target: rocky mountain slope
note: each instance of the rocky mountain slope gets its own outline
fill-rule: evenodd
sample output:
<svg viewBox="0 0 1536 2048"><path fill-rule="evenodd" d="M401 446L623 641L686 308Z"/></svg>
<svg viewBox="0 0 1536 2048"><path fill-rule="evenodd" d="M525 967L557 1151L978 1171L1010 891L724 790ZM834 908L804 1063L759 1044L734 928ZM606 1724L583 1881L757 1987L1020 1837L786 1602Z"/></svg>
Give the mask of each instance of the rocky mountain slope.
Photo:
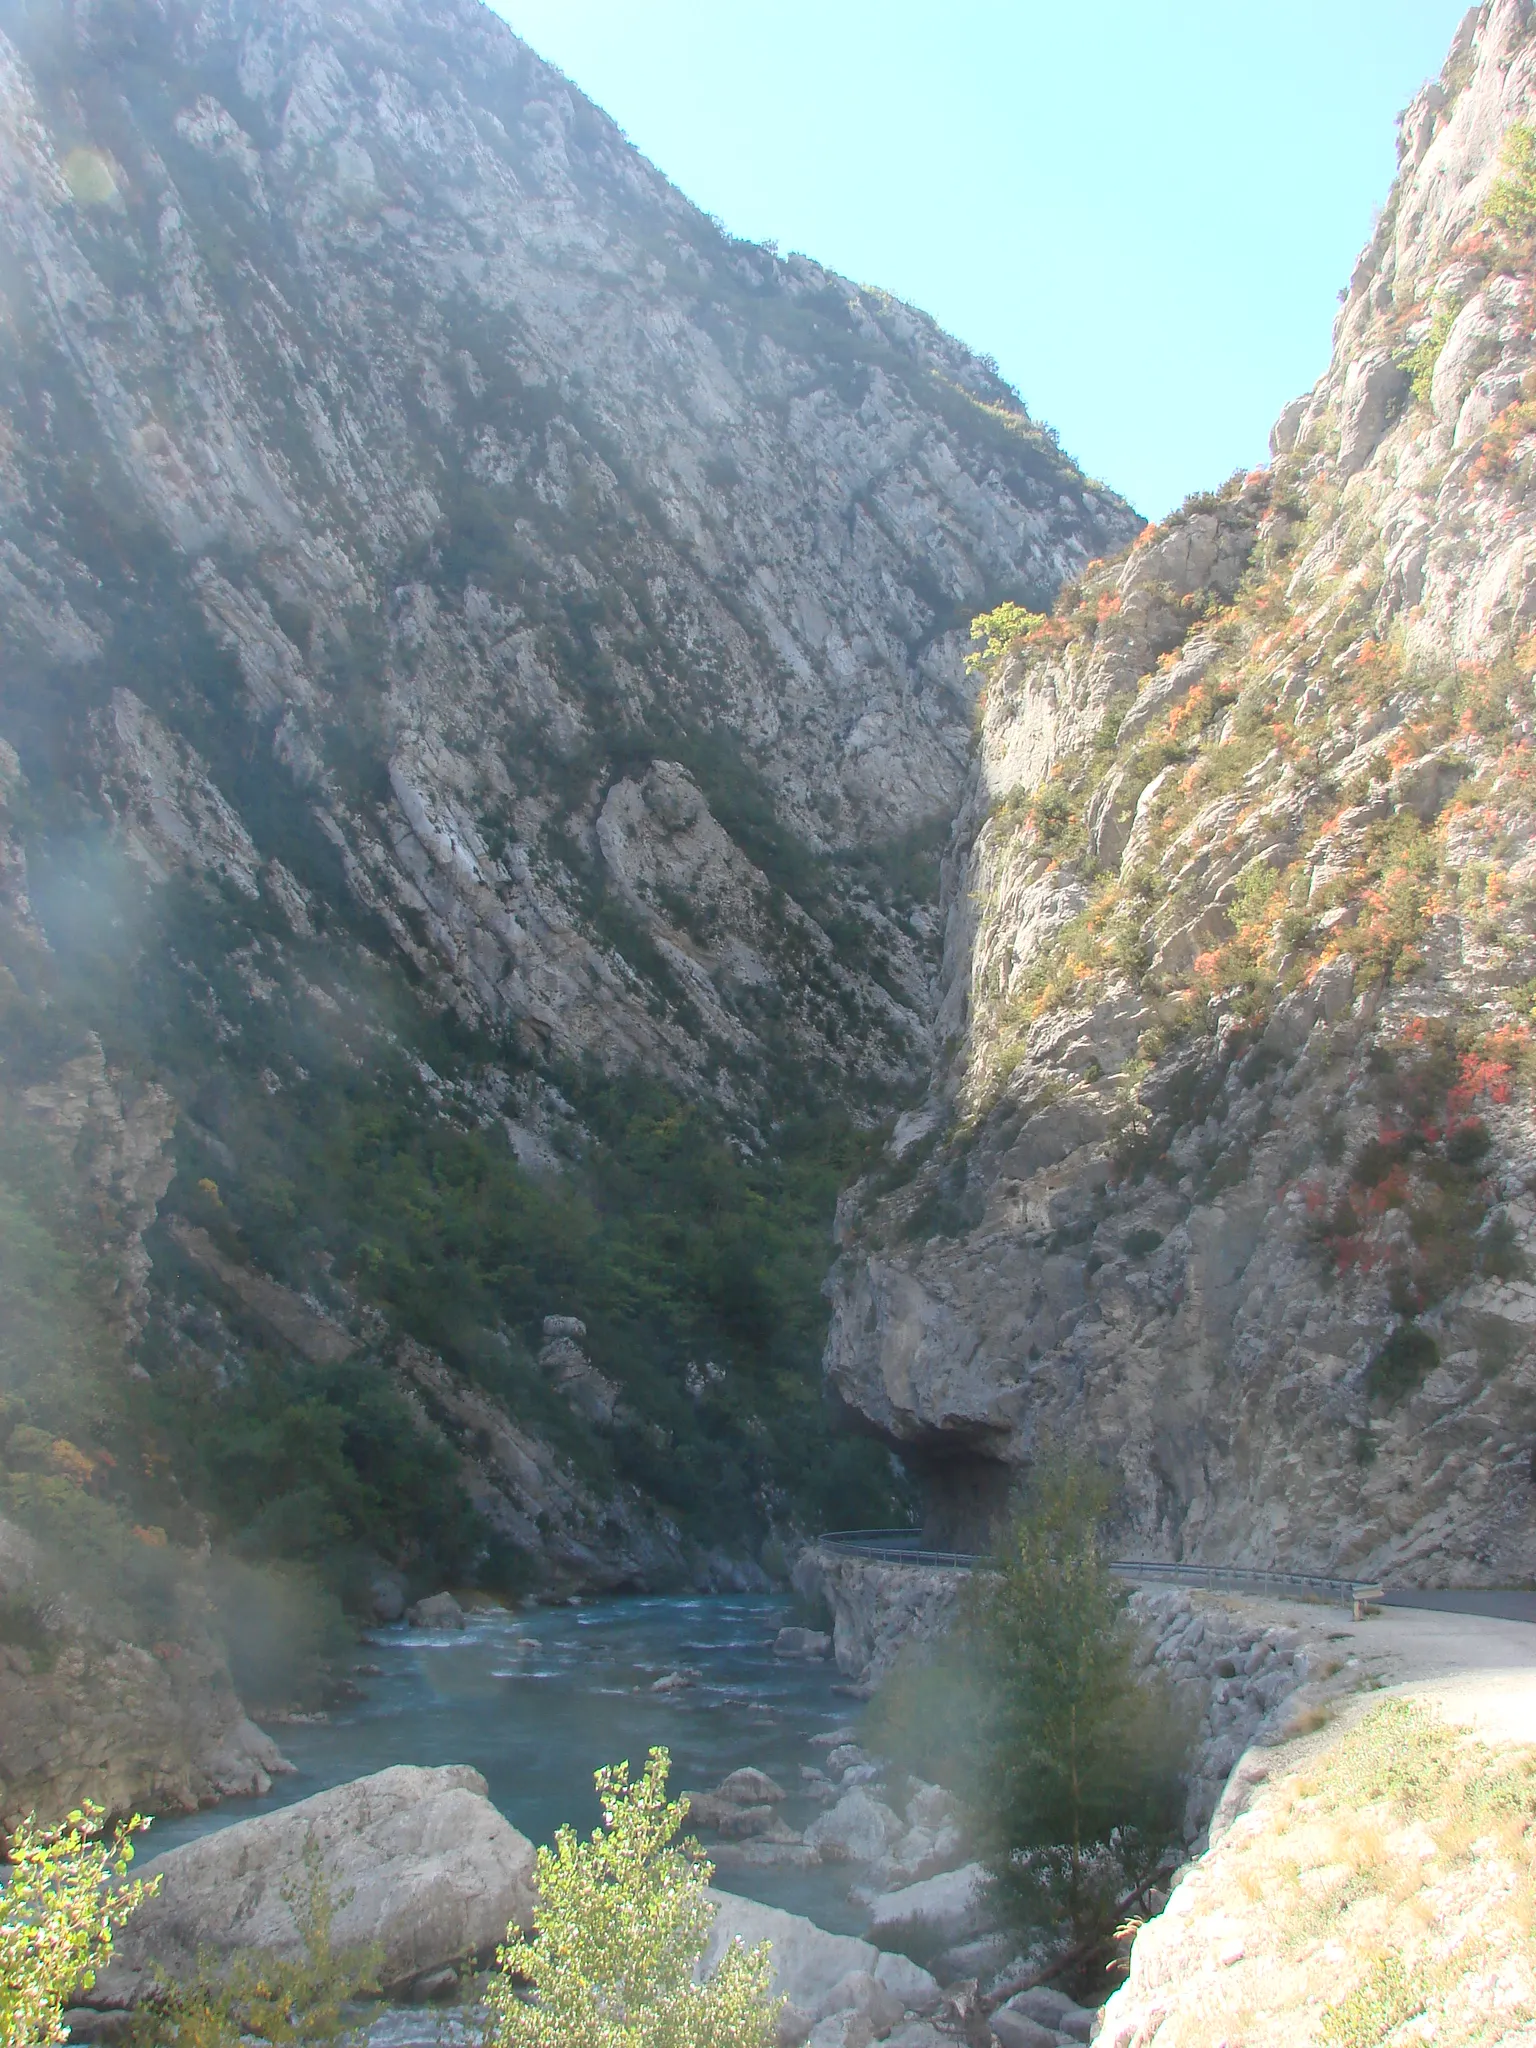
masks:
<svg viewBox="0 0 1536 2048"><path fill-rule="evenodd" d="M6 1189L43 1250L96 1275L95 1390L67 1414L28 1354L6 1380L4 1493L14 1506L75 1486L157 1541L316 1566L362 1607L465 1575L576 1586L728 1581L766 1534L841 1502L889 1503L883 1459L827 1436L817 1383L825 1234L836 1186L927 1069L938 967L937 856L965 782L975 690L962 661L969 616L1011 591L1040 603L1140 522L1082 477L989 367L897 301L731 238L674 191L600 112L472 0L0 0L0 663Z"/></svg>
<svg viewBox="0 0 1536 2048"><path fill-rule="evenodd" d="M905 1070L925 1019L924 933L829 861L948 821L963 778L970 720L955 633L985 595L1020 581L1040 595L1133 529L1123 507L1090 489L985 367L907 308L727 238L642 161L600 113L477 5L117 5L7 9L5 211L9 297L6 592L16 650L50 713L70 677L77 733L124 833L148 867L194 867L301 927L323 863L442 1002L541 1049L650 1063L732 1099L747 1094L776 1029L796 1064L885 1079ZM246 812L280 781L288 830ZM841 948L815 910L852 921ZM307 878L271 872L279 848Z"/></svg>
<svg viewBox="0 0 1536 2048"><path fill-rule="evenodd" d="M1049 614L1003 610L990 619L982 740L949 864L942 1063L930 1094L844 1206L827 1374L864 1423L928 1470L934 1533L977 1535L1019 1471L1051 1441L1086 1444L1123 1474L1123 1542L1152 1554L1314 1566L1430 1583L1525 1583L1536 1575L1536 1138L1529 1095L1536 964L1536 495L1536 255L1536 35L1526 0L1490 0L1464 22L1445 68L1402 118L1398 182L1345 295L1329 371L1276 425L1273 468L1230 480L1069 585Z"/></svg>

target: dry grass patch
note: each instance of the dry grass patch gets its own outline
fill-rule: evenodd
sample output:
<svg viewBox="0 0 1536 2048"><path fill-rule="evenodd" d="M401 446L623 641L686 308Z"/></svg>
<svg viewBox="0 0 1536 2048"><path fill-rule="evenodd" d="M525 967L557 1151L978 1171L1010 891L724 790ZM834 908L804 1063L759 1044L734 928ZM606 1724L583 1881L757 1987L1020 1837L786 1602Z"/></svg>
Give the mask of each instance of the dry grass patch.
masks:
<svg viewBox="0 0 1536 2048"><path fill-rule="evenodd" d="M1135 2007L1163 2006L1158 2048L1318 2044L1318 2048L1366 2048L1423 2042L1446 2048L1510 2041L1536 2018L1536 1750L1493 1749L1411 1705L1395 1700L1380 1706L1298 1772L1272 1786L1257 1810L1241 1819L1190 1880L1197 1896L1139 1942L1129 1992Z"/></svg>

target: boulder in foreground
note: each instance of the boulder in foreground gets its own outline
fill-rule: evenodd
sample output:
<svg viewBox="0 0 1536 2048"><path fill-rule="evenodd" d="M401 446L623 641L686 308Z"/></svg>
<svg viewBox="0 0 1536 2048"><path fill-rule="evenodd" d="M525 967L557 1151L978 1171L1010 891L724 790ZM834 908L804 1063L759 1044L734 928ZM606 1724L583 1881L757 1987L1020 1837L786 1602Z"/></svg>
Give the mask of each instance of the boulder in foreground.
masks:
<svg viewBox="0 0 1536 2048"><path fill-rule="evenodd" d="M162 1879L160 1892L124 1929L114 1960L92 1993L92 2004L130 2006L151 1987L154 1965L174 1976L194 1974L200 1951L221 1960L244 1948L296 1959L304 1947L289 1899L306 1895L310 1846L336 1909L332 1938L338 1950L376 1944L382 1956L381 1982L393 1990L469 1956L488 1957L513 1923L530 1930L536 1894L534 1847L490 1804L484 1777L466 1766L427 1768L398 1766L326 1791L279 1811L229 1826L150 1861L139 1874Z"/></svg>

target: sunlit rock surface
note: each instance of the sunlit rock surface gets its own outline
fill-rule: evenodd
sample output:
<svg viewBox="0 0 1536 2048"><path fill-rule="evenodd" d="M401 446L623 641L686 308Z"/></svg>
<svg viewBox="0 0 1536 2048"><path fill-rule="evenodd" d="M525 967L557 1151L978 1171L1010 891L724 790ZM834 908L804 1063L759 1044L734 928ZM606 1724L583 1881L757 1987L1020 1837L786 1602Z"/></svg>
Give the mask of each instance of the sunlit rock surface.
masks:
<svg viewBox="0 0 1536 2048"><path fill-rule="evenodd" d="M1119 1475L1127 1549L1233 1562L1285 1562L1432 1583L1524 1583L1536 1567L1531 1454L1536 1433L1530 1036L1536 945L1533 671L1536 667L1536 378L1529 241L1496 219L1507 137L1536 111L1536 47L1526 6L1498 0L1470 16L1445 69L1403 118L1399 179L1340 313L1329 372L1276 426L1274 466L1197 500L1073 586L989 676L980 747L951 857L941 1030L954 1050L877 1170L845 1204L826 1372L845 1403L928 1471L933 1536L976 1542L1016 1476L1049 1444L1081 1446Z"/></svg>

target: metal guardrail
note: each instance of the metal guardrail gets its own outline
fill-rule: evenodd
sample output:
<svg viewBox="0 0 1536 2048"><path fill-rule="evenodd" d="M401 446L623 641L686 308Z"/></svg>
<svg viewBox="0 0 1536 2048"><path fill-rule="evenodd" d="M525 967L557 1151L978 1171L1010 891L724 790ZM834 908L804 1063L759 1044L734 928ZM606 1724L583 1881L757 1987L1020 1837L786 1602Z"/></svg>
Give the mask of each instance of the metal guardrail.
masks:
<svg viewBox="0 0 1536 2048"><path fill-rule="evenodd" d="M1120 1576L1192 1586L1211 1591L1262 1592L1349 1605L1382 1599L1382 1588L1376 1584L1316 1574L1180 1563L1160 1560L1122 1559L1111 1561L1110 1570ZM967 1570L987 1566L986 1554L952 1552L922 1548L920 1531L905 1529L867 1529L823 1533L818 1542L832 1549L878 1561Z"/></svg>
<svg viewBox="0 0 1536 2048"><path fill-rule="evenodd" d="M1115 1560L1109 1568L1120 1576L1192 1586L1211 1591L1260 1592L1354 1606L1361 1602L1380 1602L1384 1592L1379 1583L1338 1578L1325 1575L1246 1568L1183 1564L1152 1560Z"/></svg>
<svg viewBox="0 0 1536 2048"><path fill-rule="evenodd" d="M847 1553L889 1562L912 1563L945 1568L969 1569L988 1563L985 1555L922 1548L920 1531L898 1529L845 1531L825 1532L816 1539L821 1544Z"/></svg>

